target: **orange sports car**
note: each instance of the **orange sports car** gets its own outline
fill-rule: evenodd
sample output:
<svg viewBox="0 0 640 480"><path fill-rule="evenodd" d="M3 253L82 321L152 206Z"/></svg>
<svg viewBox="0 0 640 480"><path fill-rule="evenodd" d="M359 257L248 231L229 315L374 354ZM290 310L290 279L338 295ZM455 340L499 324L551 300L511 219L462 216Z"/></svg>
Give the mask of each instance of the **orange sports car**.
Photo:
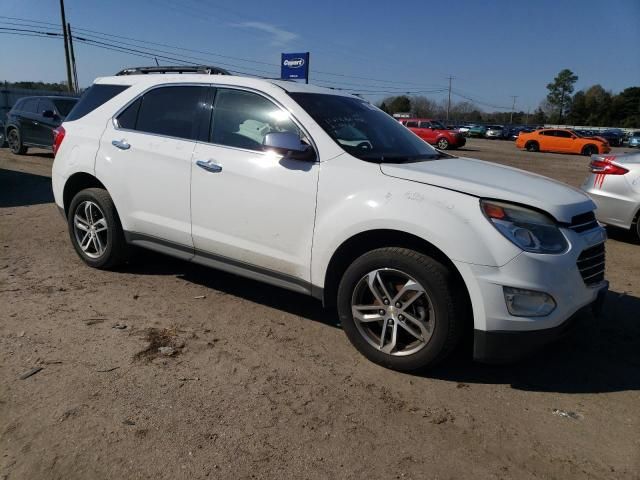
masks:
<svg viewBox="0 0 640 480"><path fill-rule="evenodd" d="M541 129L527 133L521 132L516 140L516 147L532 152L548 152L571 153L586 155L609 153L611 149L606 139L599 137L583 137L570 129Z"/></svg>

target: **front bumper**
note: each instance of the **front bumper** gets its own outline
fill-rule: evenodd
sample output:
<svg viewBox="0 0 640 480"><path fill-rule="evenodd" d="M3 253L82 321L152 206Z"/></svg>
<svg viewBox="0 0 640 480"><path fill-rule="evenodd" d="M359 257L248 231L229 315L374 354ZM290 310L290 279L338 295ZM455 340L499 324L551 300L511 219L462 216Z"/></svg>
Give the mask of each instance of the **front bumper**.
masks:
<svg viewBox="0 0 640 480"><path fill-rule="evenodd" d="M581 308L600 302L609 285L605 280L595 283L587 282L582 276L578 263L582 252L603 243L607 236L603 228L598 227L588 231L579 233L567 228L562 230L570 245L567 252L557 255L545 255L522 252L510 261L499 267L472 264L454 261L467 287L472 304L476 345L475 358L482 361L499 361L513 357L511 350L531 350L522 345L513 349L509 348L502 354L496 352L497 346L510 342L504 338L521 338L529 340L513 340L527 344L534 348L556 337L567 328L567 323ZM547 315L532 317L511 315L506 305L504 287L547 293L555 300L556 308Z"/></svg>
<svg viewBox="0 0 640 480"><path fill-rule="evenodd" d="M475 360L484 363L498 364L512 362L524 358L543 347L560 339L571 333L581 321L586 310L590 308L595 314L599 314L603 306L608 288L608 283L599 289L595 300L590 304L582 308L558 326L546 329L527 331L492 331L474 330L474 337L473 356Z"/></svg>

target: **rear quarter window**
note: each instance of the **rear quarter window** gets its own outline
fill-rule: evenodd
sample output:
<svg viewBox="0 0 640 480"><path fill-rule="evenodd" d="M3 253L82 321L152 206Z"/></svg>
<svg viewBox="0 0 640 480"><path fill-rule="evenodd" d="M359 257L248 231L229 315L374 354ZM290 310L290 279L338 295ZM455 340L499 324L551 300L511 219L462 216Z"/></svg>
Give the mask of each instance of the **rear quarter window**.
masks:
<svg viewBox="0 0 640 480"><path fill-rule="evenodd" d="M84 92L77 103L67 116L65 121L73 121L82 118L91 112L116 96L128 88L130 86L123 85L94 84Z"/></svg>

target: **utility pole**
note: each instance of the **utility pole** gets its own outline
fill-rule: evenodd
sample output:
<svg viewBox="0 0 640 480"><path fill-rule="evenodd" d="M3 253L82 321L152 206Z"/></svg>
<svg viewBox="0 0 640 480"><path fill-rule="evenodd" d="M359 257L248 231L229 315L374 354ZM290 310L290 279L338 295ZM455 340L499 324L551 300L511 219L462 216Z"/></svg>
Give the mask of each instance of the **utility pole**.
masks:
<svg viewBox="0 0 640 480"><path fill-rule="evenodd" d="M451 103L451 93L452 79L456 78L450 75L450 76L448 77L449 81L448 96L448 100L446 116L446 120L448 121L449 119Z"/></svg>
<svg viewBox="0 0 640 480"><path fill-rule="evenodd" d="M511 96L511 97L513 100L511 113L510 118L510 125L513 121L513 115L515 108L516 98L517 100L518 96Z"/></svg>
<svg viewBox="0 0 640 480"><path fill-rule="evenodd" d="M72 73L74 86L73 90L75 93L79 93L79 88L77 75L76 62L74 51L73 42L73 35L72 37L71 27L69 23L67 23L68 37L68 42L71 60L72 68Z"/></svg>
<svg viewBox="0 0 640 480"><path fill-rule="evenodd" d="M71 93L73 87L72 80L71 66L70 59L68 41L69 41L68 36L66 20L64 6L64 0L60 0L60 5L62 28L64 36L64 42L66 65L67 75L68 89Z"/></svg>

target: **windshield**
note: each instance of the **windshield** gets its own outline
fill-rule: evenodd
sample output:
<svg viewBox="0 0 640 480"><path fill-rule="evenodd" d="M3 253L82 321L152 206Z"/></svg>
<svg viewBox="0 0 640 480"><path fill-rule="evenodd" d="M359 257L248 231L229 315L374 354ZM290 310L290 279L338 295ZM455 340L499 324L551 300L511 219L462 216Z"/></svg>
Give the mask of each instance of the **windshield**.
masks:
<svg viewBox="0 0 640 480"><path fill-rule="evenodd" d="M77 102L77 100L63 99L54 99L53 102L61 117L66 117Z"/></svg>
<svg viewBox="0 0 640 480"><path fill-rule="evenodd" d="M583 134L575 130L570 130L573 134L580 138L584 137L583 136Z"/></svg>
<svg viewBox="0 0 640 480"><path fill-rule="evenodd" d="M444 156L437 151L397 121L371 104L358 98L326 94L289 92L290 96L321 126L326 133L348 153L360 159L368 161L398 163L440 158Z"/></svg>

